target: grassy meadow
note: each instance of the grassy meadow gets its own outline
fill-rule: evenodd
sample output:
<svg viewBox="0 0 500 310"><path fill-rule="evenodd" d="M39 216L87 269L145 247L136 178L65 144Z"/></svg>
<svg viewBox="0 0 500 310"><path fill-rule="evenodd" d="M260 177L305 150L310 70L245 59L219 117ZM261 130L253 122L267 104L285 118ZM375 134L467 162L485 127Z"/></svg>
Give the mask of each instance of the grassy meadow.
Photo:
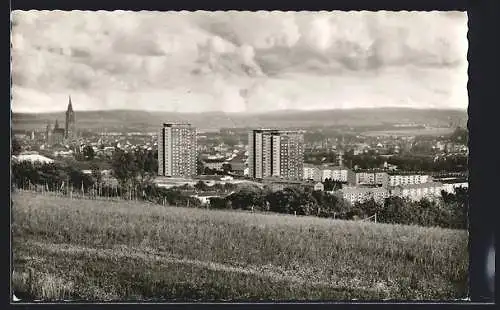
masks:
<svg viewBox="0 0 500 310"><path fill-rule="evenodd" d="M76 200L16 192L13 196L12 216L13 262L12 285L17 297L22 299L59 300L96 300L207 301L362 300L398 299L427 300L445 300L461 298L467 295L468 254L467 247L468 234L464 231L334 220L308 217L168 207L136 202L119 202Z"/></svg>

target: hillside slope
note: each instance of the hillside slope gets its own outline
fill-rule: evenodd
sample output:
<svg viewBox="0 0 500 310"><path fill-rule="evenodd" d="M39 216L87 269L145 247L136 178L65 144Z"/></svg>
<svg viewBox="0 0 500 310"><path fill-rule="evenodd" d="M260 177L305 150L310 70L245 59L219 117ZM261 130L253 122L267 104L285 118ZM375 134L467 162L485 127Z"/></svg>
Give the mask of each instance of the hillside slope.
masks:
<svg viewBox="0 0 500 310"><path fill-rule="evenodd" d="M453 299L465 296L468 270L467 233L463 231L332 220L326 219L158 206L141 203L76 200L23 193L16 193L13 198L13 217L14 288L18 296L47 299L126 300L140 299L189 301L302 300L398 299L431 300ZM33 271L31 289L28 281L30 267Z"/></svg>

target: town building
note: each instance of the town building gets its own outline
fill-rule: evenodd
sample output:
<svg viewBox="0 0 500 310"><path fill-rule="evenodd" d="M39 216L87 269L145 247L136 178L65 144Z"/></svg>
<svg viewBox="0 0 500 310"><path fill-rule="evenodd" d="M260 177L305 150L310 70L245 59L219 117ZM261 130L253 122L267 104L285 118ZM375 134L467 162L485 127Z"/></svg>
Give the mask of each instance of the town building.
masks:
<svg viewBox="0 0 500 310"><path fill-rule="evenodd" d="M226 162L225 159L208 159L208 158L202 160L203 164L204 167L213 170L217 170L221 171L223 170L223 166Z"/></svg>
<svg viewBox="0 0 500 310"><path fill-rule="evenodd" d="M432 182L432 178L430 175L414 173L410 174L398 173L389 173L388 178L389 176L389 186L393 187L395 186L404 185L419 184Z"/></svg>
<svg viewBox="0 0 500 310"><path fill-rule="evenodd" d="M314 191L324 191L324 184L321 182L319 182L315 184L314 187Z"/></svg>
<svg viewBox="0 0 500 310"><path fill-rule="evenodd" d="M454 194L456 193L456 189L461 187L467 189L468 187L468 182L467 180L453 179L449 178L451 179L446 179L441 181L443 185L442 189L446 192L450 194Z"/></svg>
<svg viewBox="0 0 500 310"><path fill-rule="evenodd" d="M77 132L75 118L75 113L72 106L71 97L69 97L69 101L66 113L65 128L60 127L57 119L53 128L52 128L50 123L48 123L45 129L45 143L48 145L61 145L67 142L70 142L77 138Z"/></svg>
<svg viewBox="0 0 500 310"><path fill-rule="evenodd" d="M453 154L454 153L466 153L468 150L468 146L463 144L450 142L446 144L446 152L449 153Z"/></svg>
<svg viewBox="0 0 500 310"><path fill-rule="evenodd" d="M197 152L196 141L196 129L191 126L191 124L183 123L164 123L158 135L158 176L177 177L192 177L196 175Z"/></svg>
<svg viewBox="0 0 500 310"><path fill-rule="evenodd" d="M45 138L45 143L48 145L52 145L53 143L52 137L53 129L52 130L51 126L49 122L46 127Z"/></svg>
<svg viewBox="0 0 500 310"><path fill-rule="evenodd" d="M65 132L64 128L60 128L57 119L54 126L54 127L52 131L51 138L51 144L54 145L60 145L64 144L65 138Z"/></svg>
<svg viewBox="0 0 500 310"><path fill-rule="evenodd" d="M387 172L379 171L375 170L371 170L369 171L357 171L355 174L355 184L358 185L376 185L380 186L387 187L389 183L389 177Z"/></svg>
<svg viewBox="0 0 500 310"><path fill-rule="evenodd" d="M334 181L343 182L347 183L352 184L355 182L355 175L353 171L352 170L345 167L339 166L325 166L321 167L321 180L323 181L327 179L331 179Z"/></svg>
<svg viewBox="0 0 500 310"><path fill-rule="evenodd" d="M291 180L303 180L304 143L303 132L299 131L283 130L260 129L249 132L249 149L248 162L250 178L261 179L268 177L273 177Z"/></svg>
<svg viewBox="0 0 500 310"><path fill-rule="evenodd" d="M262 180L262 184L266 186L272 191L281 191L285 189L286 188L296 188L305 189L307 188L312 189L314 188L314 184L307 182L299 180L287 180L279 178L273 177L267 177L263 179Z"/></svg>
<svg viewBox="0 0 500 310"><path fill-rule="evenodd" d="M311 180L316 182L321 181L322 181L322 177L320 168L318 166L310 164L304 164L303 171L303 179L306 180Z"/></svg>
<svg viewBox="0 0 500 310"><path fill-rule="evenodd" d="M411 184L401 185L391 188L390 192L391 196L396 196L409 199L413 201L418 201L424 198L432 200L441 197L441 192L443 188L443 184L440 182L426 182L428 183Z"/></svg>
<svg viewBox="0 0 500 310"><path fill-rule="evenodd" d="M237 157L238 158L234 158L227 163L231 166L231 171L236 175L244 176L244 171L246 167L245 161L241 158Z"/></svg>
<svg viewBox="0 0 500 310"><path fill-rule="evenodd" d="M348 201L352 204L365 202L373 198L377 203L383 203L384 199L389 197L390 193L388 189L383 187L375 187L353 186L344 186L340 191L343 198Z"/></svg>

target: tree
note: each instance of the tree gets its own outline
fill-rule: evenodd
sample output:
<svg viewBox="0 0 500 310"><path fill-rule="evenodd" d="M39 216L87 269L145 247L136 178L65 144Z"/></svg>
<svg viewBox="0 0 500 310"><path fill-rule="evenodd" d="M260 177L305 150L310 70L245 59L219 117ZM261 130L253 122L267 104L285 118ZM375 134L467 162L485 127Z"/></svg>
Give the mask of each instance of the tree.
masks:
<svg viewBox="0 0 500 310"><path fill-rule="evenodd" d="M265 198L262 192L258 190L243 189L230 195L226 198L231 202L231 207L234 209L250 210L253 206L258 210L264 209L265 204Z"/></svg>
<svg viewBox="0 0 500 310"><path fill-rule="evenodd" d="M455 142L467 144L468 140L468 132L467 128L465 128L457 127L454 132L450 135L450 139Z"/></svg>
<svg viewBox="0 0 500 310"><path fill-rule="evenodd" d="M202 161L198 158L197 159L196 163L197 175L203 175L204 173L204 166Z"/></svg>
<svg viewBox="0 0 500 310"><path fill-rule="evenodd" d="M217 183L212 186L211 187L212 190L217 192L221 192L224 191L224 185L220 183Z"/></svg>
<svg viewBox="0 0 500 310"><path fill-rule="evenodd" d="M324 185L324 189L325 191L329 191L338 190L342 188L342 182L335 180L330 179L332 178L326 178L323 183Z"/></svg>
<svg viewBox="0 0 500 310"><path fill-rule="evenodd" d="M372 216L377 213L378 213L382 210L381 205L376 202L373 198L370 199L361 203L356 204L356 206L361 212L360 216Z"/></svg>
<svg viewBox="0 0 500 310"><path fill-rule="evenodd" d="M21 152L22 148L18 140L14 138L13 137L11 144L12 149L12 153L13 155L17 155Z"/></svg>
<svg viewBox="0 0 500 310"><path fill-rule="evenodd" d="M195 189L199 191L204 191L208 190L208 186L202 181L201 180L197 182L194 186Z"/></svg>
<svg viewBox="0 0 500 310"><path fill-rule="evenodd" d="M232 168L231 164L224 163L222 166L222 169L225 174L227 174L232 171Z"/></svg>
<svg viewBox="0 0 500 310"><path fill-rule="evenodd" d="M212 197L209 199L210 203L209 201L210 208L217 209L226 209L227 207L227 201L225 198L219 197Z"/></svg>
<svg viewBox="0 0 500 310"><path fill-rule="evenodd" d="M316 209L318 205L316 200L311 192L304 192L297 188L286 188L281 191L272 192L267 195L266 199L269 203L270 212L271 211L279 213L285 213L290 214L295 212L300 215L308 215L312 213Z"/></svg>
<svg viewBox="0 0 500 310"><path fill-rule="evenodd" d="M403 215L404 213L410 211L405 208L406 202L403 198L397 197L390 197L385 199L384 204L384 208L377 214L377 218L380 222L387 223L393 223L408 224Z"/></svg>
<svg viewBox="0 0 500 310"><path fill-rule="evenodd" d="M102 175L101 170L99 166L93 163L92 165L91 163L91 168L93 179L94 177L95 182L100 183L101 183L102 179Z"/></svg>
<svg viewBox="0 0 500 310"><path fill-rule="evenodd" d="M90 188L94 183L94 181L90 175L85 174L81 171L70 166L69 166L65 168L70 182L76 190L80 190L82 185L83 185L84 189L86 190Z"/></svg>
<svg viewBox="0 0 500 310"><path fill-rule="evenodd" d="M158 170L158 158L157 151L148 151L147 154L146 158L145 167L146 171L152 174L156 174Z"/></svg>
<svg viewBox="0 0 500 310"><path fill-rule="evenodd" d="M113 155L112 164L112 168L113 174L117 179L121 186L124 187L129 184L130 185L135 181L138 173L138 169L135 158L134 154L125 152L119 149L116 149Z"/></svg>
<svg viewBox="0 0 500 310"><path fill-rule="evenodd" d="M224 189L222 189L226 192L229 192L234 191L237 187L237 185L232 183L225 183L224 185Z"/></svg>
<svg viewBox="0 0 500 310"><path fill-rule="evenodd" d="M85 146L82 153L83 153L83 158L86 160L93 160L95 156L94 150L93 150L92 146L88 145L86 146Z"/></svg>

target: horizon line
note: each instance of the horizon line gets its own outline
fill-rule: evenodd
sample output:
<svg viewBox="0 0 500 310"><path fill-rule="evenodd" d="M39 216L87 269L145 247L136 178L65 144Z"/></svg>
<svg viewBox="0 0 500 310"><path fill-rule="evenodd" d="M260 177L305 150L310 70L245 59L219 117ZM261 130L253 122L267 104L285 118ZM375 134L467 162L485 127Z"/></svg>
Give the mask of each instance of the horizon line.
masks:
<svg viewBox="0 0 500 310"><path fill-rule="evenodd" d="M212 110L197 112L196 111L190 112L167 111L157 110L131 109L94 109L82 110L74 109L75 112L136 112L159 113L193 114L215 113L230 114L234 115L243 114L261 114L285 112L316 112L339 111L369 110L380 110L384 109L389 110L420 110L453 111L462 111L467 112L468 108L448 108L426 107L419 108L417 107L395 107L388 106L384 107L365 107L343 108L319 109L280 109L265 111L250 111L232 112L228 112L221 110ZM43 112L17 112L11 109L11 114L44 114L65 113L66 110L51 111Z"/></svg>

